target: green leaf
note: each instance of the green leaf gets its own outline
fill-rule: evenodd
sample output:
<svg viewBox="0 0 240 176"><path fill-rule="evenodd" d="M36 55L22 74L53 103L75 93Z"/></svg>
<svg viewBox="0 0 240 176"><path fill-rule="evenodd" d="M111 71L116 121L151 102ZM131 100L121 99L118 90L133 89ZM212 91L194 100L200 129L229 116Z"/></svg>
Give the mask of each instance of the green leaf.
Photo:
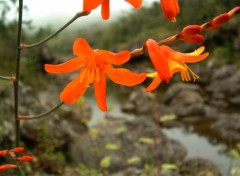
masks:
<svg viewBox="0 0 240 176"><path fill-rule="evenodd" d="M135 164L140 162L141 160L141 158L137 156L135 156L130 158L127 160L128 165L129 164Z"/></svg>
<svg viewBox="0 0 240 176"><path fill-rule="evenodd" d="M112 158L110 156L106 156L101 160L100 165L102 168L108 168L111 164L111 162Z"/></svg>
<svg viewBox="0 0 240 176"><path fill-rule="evenodd" d="M116 144L114 143L108 143L105 145L105 149L110 150L119 150L120 147Z"/></svg>
<svg viewBox="0 0 240 176"><path fill-rule="evenodd" d="M165 163L161 165L162 170L167 170L165 171L170 170L177 170L178 169L177 165L169 163Z"/></svg>
<svg viewBox="0 0 240 176"><path fill-rule="evenodd" d="M89 134L92 138L96 138L99 134L99 133L98 129L94 128L90 128L88 134L89 132Z"/></svg>
<svg viewBox="0 0 240 176"><path fill-rule="evenodd" d="M152 145L154 144L154 140L152 138L142 137L140 139L139 137L139 142L147 144Z"/></svg>
<svg viewBox="0 0 240 176"><path fill-rule="evenodd" d="M115 134L119 134L118 135L125 132L126 131L127 131L126 127L120 127L115 130Z"/></svg>
<svg viewBox="0 0 240 176"><path fill-rule="evenodd" d="M240 159L240 155L238 151L234 149L231 149L230 152L231 156L234 158L239 160Z"/></svg>
<svg viewBox="0 0 240 176"><path fill-rule="evenodd" d="M90 149L92 153L100 153L100 149L96 147L91 147Z"/></svg>
<svg viewBox="0 0 240 176"><path fill-rule="evenodd" d="M163 123L166 122L171 121L177 119L177 116L174 114L170 114L162 116L159 118L159 121Z"/></svg>

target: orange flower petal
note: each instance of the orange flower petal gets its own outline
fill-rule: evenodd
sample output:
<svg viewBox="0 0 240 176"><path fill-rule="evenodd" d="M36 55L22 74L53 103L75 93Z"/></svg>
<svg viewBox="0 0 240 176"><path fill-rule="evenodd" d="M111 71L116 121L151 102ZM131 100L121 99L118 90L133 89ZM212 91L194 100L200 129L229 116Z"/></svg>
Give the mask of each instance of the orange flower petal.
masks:
<svg viewBox="0 0 240 176"><path fill-rule="evenodd" d="M110 64L106 67L106 72L110 79L114 82L118 84L124 85L127 86L133 86L141 83L146 79L146 75L145 73L137 74L132 72L127 69L121 68L117 69L113 68Z"/></svg>
<svg viewBox="0 0 240 176"><path fill-rule="evenodd" d="M92 48L89 45L86 40L82 38L77 38L79 39L76 39L73 45L73 54L75 55L83 58L87 56L90 57L91 57L91 56L94 52Z"/></svg>
<svg viewBox="0 0 240 176"><path fill-rule="evenodd" d="M97 52L101 54L101 57L102 55L104 59L105 59L112 64L117 65L121 65L127 62L127 60L128 62L131 56L131 53L128 51L122 51L118 53L114 53L104 50L98 50Z"/></svg>
<svg viewBox="0 0 240 176"><path fill-rule="evenodd" d="M101 4L103 0L83 0L83 10L86 11L90 11L96 8Z"/></svg>
<svg viewBox="0 0 240 176"><path fill-rule="evenodd" d="M159 46L158 43L151 39L148 39L146 42L147 49L151 60L155 68L158 73L160 78L165 82L168 82L170 78L171 77L169 68L167 60L171 55L171 53L165 51L164 47L163 46Z"/></svg>
<svg viewBox="0 0 240 176"><path fill-rule="evenodd" d="M69 83L64 89L61 93L60 95L60 99L64 101L66 104L70 104L73 103L78 100L79 97L84 94L88 87L85 82L84 83L85 79L83 82L80 82L80 80L79 75L78 77Z"/></svg>
<svg viewBox="0 0 240 176"><path fill-rule="evenodd" d="M181 53L182 57L182 61L186 63L191 63L198 62L206 58L209 54L208 52L205 53L201 55L200 54L204 51L205 47L203 46L199 47L198 49L191 53L185 53L187 54Z"/></svg>
<svg viewBox="0 0 240 176"><path fill-rule="evenodd" d="M100 110L105 111L107 111L106 96L106 74L102 72L101 71L99 77L100 75L99 81L94 81L94 91L96 99L96 101Z"/></svg>
<svg viewBox="0 0 240 176"><path fill-rule="evenodd" d="M159 76L156 76L150 85L146 88L146 92L150 92L157 88L161 82L162 81Z"/></svg>
<svg viewBox="0 0 240 176"><path fill-rule="evenodd" d="M179 71L183 71L187 69L185 68L184 67L184 66L178 62L172 59L170 59L168 63L169 63L169 67L171 74L172 77L173 75L173 74Z"/></svg>
<svg viewBox="0 0 240 176"><path fill-rule="evenodd" d="M165 16L167 19L175 21L172 19L176 19L175 18L178 13L180 13L179 5L178 4L178 0L161 0L161 6Z"/></svg>
<svg viewBox="0 0 240 176"><path fill-rule="evenodd" d="M44 65L45 71L49 72L50 73L59 74L72 72L77 70L84 65L84 63L81 59L77 58L73 58L75 59L72 59L64 63L55 65L50 64L46 64Z"/></svg>
<svg viewBox="0 0 240 176"><path fill-rule="evenodd" d="M142 4L142 0L124 0L133 6L134 8L139 9L140 8Z"/></svg>
<svg viewBox="0 0 240 176"><path fill-rule="evenodd" d="M110 9L109 0L103 0L102 4L101 13L103 19L105 20L109 19L110 13Z"/></svg>

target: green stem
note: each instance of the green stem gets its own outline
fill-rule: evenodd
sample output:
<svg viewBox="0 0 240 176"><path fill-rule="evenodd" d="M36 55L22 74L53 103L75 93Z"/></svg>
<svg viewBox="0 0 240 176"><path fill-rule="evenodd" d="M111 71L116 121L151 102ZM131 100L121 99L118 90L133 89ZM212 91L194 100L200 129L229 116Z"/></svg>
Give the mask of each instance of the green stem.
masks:
<svg viewBox="0 0 240 176"><path fill-rule="evenodd" d="M21 50L20 46L22 35L22 22L23 4L23 0L19 0L19 7L18 20L17 37L17 47L16 64L16 70L15 75L16 73L15 80L13 83L14 85L14 103L15 111L14 109L15 117L15 145L16 147L19 146L20 136L20 122L18 118L18 105L19 107L18 100L19 80L20 64Z"/></svg>
<svg viewBox="0 0 240 176"><path fill-rule="evenodd" d="M233 157L231 157L229 163L228 169L227 172L227 176L231 176L231 172L233 165Z"/></svg>
<svg viewBox="0 0 240 176"><path fill-rule="evenodd" d="M38 119L44 117L49 114L56 110L57 109L62 105L65 103L62 101L59 103L54 107L48 111L38 115L29 116L19 115L18 118L20 120L29 120Z"/></svg>
<svg viewBox="0 0 240 176"><path fill-rule="evenodd" d="M38 46L46 42L55 36L66 28L72 23L80 17L89 15L92 12L90 11L84 11L76 13L72 19L71 19L63 26L58 30L44 39L39 42L32 44L28 45L22 44L21 47L24 48L30 48Z"/></svg>
<svg viewBox="0 0 240 176"><path fill-rule="evenodd" d="M15 81L17 79L14 77L12 77L0 76L0 79L8 81Z"/></svg>

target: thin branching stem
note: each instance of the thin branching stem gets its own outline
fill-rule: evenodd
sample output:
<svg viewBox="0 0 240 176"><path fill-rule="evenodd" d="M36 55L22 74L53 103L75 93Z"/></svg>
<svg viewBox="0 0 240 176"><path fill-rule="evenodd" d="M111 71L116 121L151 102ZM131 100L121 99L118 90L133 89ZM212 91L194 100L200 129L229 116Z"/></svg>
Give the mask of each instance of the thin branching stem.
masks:
<svg viewBox="0 0 240 176"><path fill-rule="evenodd" d="M57 109L62 105L65 103L62 101L59 103L51 109L48 111L38 115L27 116L23 115L19 115L18 118L20 120L29 120L38 119L44 117L45 117L49 114L56 110Z"/></svg>
<svg viewBox="0 0 240 176"><path fill-rule="evenodd" d="M18 93L19 89L19 79L20 65L21 49L20 47L22 35L22 22L23 4L23 0L19 0L19 7L18 20L17 37L17 47L16 62L15 81L13 82L14 88L14 103L15 111L14 109L15 119L15 139L15 145L16 147L19 146L20 136L20 122L18 118L18 109L19 103L18 99L19 95Z"/></svg>
<svg viewBox="0 0 240 176"><path fill-rule="evenodd" d="M30 48L38 46L46 42L58 34L66 28L76 20L81 17L84 16L86 16L90 14L92 12L90 11L83 11L76 13L72 19L71 19L64 25L58 30L44 39L36 43L28 45L22 44L21 47L24 48Z"/></svg>
<svg viewBox="0 0 240 176"><path fill-rule="evenodd" d="M15 81L17 79L15 77L1 76L0 77L1 80L11 81Z"/></svg>

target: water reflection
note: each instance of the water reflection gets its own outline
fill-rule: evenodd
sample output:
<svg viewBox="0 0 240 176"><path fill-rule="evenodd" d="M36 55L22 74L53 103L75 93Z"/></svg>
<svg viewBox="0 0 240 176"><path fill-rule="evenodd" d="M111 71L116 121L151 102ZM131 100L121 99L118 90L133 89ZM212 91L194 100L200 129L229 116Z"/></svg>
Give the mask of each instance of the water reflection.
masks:
<svg viewBox="0 0 240 176"><path fill-rule="evenodd" d="M190 157L200 157L204 159L207 159L213 162L221 171L223 175L227 175L228 167L229 167L231 158L222 152L226 150L227 150L227 146L224 144L213 144L208 141L205 137L201 136L200 137L197 133L193 133L190 131L183 128L185 127L176 127L172 128L165 129L167 128L162 129L162 131L170 138L178 141L186 148L188 153L187 155L188 159Z"/></svg>

